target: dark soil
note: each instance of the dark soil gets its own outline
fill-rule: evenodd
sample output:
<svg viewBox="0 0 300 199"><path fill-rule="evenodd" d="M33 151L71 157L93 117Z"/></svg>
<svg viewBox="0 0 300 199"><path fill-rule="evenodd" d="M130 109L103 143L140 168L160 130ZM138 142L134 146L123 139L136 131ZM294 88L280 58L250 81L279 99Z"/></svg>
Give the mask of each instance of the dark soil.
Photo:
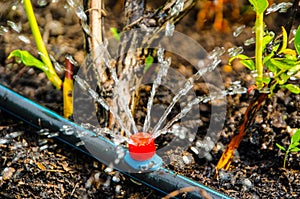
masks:
<svg viewBox="0 0 300 199"><path fill-rule="evenodd" d="M172 151L164 155L172 162L167 167L181 174L234 198L300 198L300 153L295 153L288 156L286 169L282 167L284 155L276 146L276 142L287 147L292 134L300 125L300 96L284 91L280 91L273 97L267 100L239 147L229 171L221 170L218 179L214 178L216 164L221 155L237 128L247 107L251 95L247 94L228 96L226 121L218 142L212 151L205 158L201 158L190 148L186 151ZM162 198L160 194L145 186L140 184L117 172L108 170L106 166L58 141L35 133L39 131L27 125L0 110L0 198ZM0 1L0 25L9 29L6 33L0 26L0 83L62 115L62 96L61 91L56 90L41 71L18 64L11 60L5 60L9 53L15 49L27 50L37 56L33 39L22 5L12 1ZM80 65L84 62L84 40L79 21L72 11L66 11L64 0L60 0L42 7L35 4L35 11L42 34L47 41L47 48L59 63L63 64L66 54L71 54ZM196 17L199 8L195 7L176 27L176 30L185 34L199 42L208 52L219 45L228 49L234 46L242 46L245 40L252 37L253 15L245 11L238 20L228 18L230 31L225 33L212 30L212 20L209 19L202 30L197 30ZM231 82L240 81L242 86L247 87L254 83L253 78L248 71L236 63L231 70L226 66L229 56L224 55L218 68L221 73L225 87L229 86ZM122 27L123 23L119 8L113 4L107 6L106 31L111 27ZM203 103L200 108L204 123L198 133L197 138L192 146L196 146L202 135L209 124L210 106ZM278 32L286 17L284 14L274 14L267 17L267 23L271 29ZM248 26L239 37L231 36L234 29L244 23ZM8 26L7 20L22 24L22 29L19 33ZM181 65L176 69L188 77L191 73L191 68ZM199 94L206 93L200 83L195 86L195 91ZM247 54L253 55L254 46L252 45L244 48ZM190 164L183 164L182 155L188 156L192 160ZM21 35L27 37L31 43L26 43L17 38ZM159 140L158 145L166 140ZM242 6L243 11L248 7Z"/></svg>

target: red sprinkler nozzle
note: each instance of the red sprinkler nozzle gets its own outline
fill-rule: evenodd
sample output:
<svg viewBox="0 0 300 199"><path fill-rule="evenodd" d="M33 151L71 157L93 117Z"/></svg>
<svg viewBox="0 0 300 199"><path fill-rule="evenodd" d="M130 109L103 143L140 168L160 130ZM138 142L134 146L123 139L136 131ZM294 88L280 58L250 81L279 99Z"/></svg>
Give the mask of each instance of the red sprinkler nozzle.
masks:
<svg viewBox="0 0 300 199"><path fill-rule="evenodd" d="M143 161L148 160L154 156L156 151L155 143L154 142L154 138L152 138L151 134L142 132L140 132L131 136L130 135L131 143L129 143L129 151L130 157L134 160L139 161Z"/></svg>

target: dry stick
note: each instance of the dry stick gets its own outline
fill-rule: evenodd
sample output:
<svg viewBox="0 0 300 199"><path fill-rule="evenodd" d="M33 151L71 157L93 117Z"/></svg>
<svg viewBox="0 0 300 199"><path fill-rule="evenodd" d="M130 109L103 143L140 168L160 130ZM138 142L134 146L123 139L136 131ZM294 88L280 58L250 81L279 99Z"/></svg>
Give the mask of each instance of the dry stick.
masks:
<svg viewBox="0 0 300 199"><path fill-rule="evenodd" d="M124 3L126 22L127 25L130 24L143 16L145 8L145 0L125 0ZM134 42L129 42L122 45L121 48L121 55L119 59L119 63L118 68L120 70L128 69L130 67L136 67L134 66L123 66L122 64L123 60L126 65L126 59L130 60L129 64L135 63L139 63L134 59L138 58L133 53L136 48L134 39L132 39L136 37L134 31L133 34L128 34L124 37L132 37L130 38L123 38L124 40L128 39ZM135 107L137 106L139 95L140 85L140 81L133 78L132 82L133 81L137 83L134 84L137 89L133 93L132 91L130 103L129 101L128 104L130 104L131 113L134 118L135 111ZM126 54L123 53L127 51L124 49L128 49ZM128 84L130 84L129 81Z"/></svg>
<svg viewBox="0 0 300 199"><path fill-rule="evenodd" d="M102 57L97 56L99 55L100 45L102 45L104 41L104 21L103 17L105 16L104 8L104 4L103 0L88 0L89 16L89 24L91 33L90 34L89 46L89 50L92 56L94 67L98 81L98 86L100 89L102 83L107 81L108 79L107 75L105 72L106 68L102 61ZM112 127L114 122L113 115L110 113L108 113L108 127ZM109 100L110 101L106 102L112 106L112 102Z"/></svg>
<svg viewBox="0 0 300 199"><path fill-rule="evenodd" d="M217 177L217 172L222 168L228 169L232 161L234 152L238 147L243 137L253 122L254 118L255 118L256 114L261 108L268 95L268 94L264 93L260 93L257 91L253 100L251 100L249 105L244 115L243 121L239 128L239 130L238 134L234 136L224 152L223 153L216 167L216 175Z"/></svg>

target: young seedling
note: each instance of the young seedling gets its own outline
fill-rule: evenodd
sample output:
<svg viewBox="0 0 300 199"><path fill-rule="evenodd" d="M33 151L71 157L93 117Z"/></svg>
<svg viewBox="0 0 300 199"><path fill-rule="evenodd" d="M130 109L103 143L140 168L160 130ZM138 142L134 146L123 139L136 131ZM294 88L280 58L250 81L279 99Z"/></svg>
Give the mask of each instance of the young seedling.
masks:
<svg viewBox="0 0 300 199"><path fill-rule="evenodd" d="M39 54L42 61L39 60L33 56L28 52L23 50L16 50L12 51L8 57L9 58L15 57L19 58L22 63L27 66L31 66L36 67L42 70L47 76L47 77L57 89L61 89L62 85L62 81L56 73L49 56L41 35L34 13L32 5L30 0L24 0L23 2L27 16L31 29Z"/></svg>
<svg viewBox="0 0 300 199"><path fill-rule="evenodd" d="M256 71L256 85L248 91L255 89L256 91L253 100L252 99L246 111L242 122L238 130L239 131L237 135L233 137L231 141L222 155L216 167L217 171L222 168L228 169L232 161L234 152L238 147L247 130L251 126L256 114L261 108L267 97L272 97L275 91L279 89L286 89L295 94L299 94L300 90L299 86L289 82L289 79L300 71L300 62L299 58L300 48L300 26L298 29L295 36L294 44L295 50L287 48L288 40L288 36L284 27L282 27L282 33L281 37L275 38L275 33L269 31L265 31L264 28L263 16L265 11L268 6L268 0L249 0L253 7L256 13L255 33L256 37L255 56L254 60L249 56L242 54L233 57L229 60L229 64L231 64L233 60L238 59L246 67L252 71Z"/></svg>
<svg viewBox="0 0 300 199"><path fill-rule="evenodd" d="M41 60L38 59L32 55L28 51L22 50L14 50L9 54L8 59L15 57L18 61L22 62L26 66L30 66L35 67L41 70L45 73L47 77L57 89L61 90L64 86L63 94L64 102L64 115L67 119L73 114L73 110L72 91L73 86L72 71L69 69L72 68L71 63L67 61L66 77L64 83L57 74L53 66L47 50L43 41L34 13L32 5L30 0L24 0L23 2L27 16L31 29Z"/></svg>
<svg viewBox="0 0 300 199"><path fill-rule="evenodd" d="M299 149L300 143L300 129L298 129L291 138L291 142L289 146L287 147L289 148L286 148L283 146L277 143L276 144L276 145L280 150L285 151L285 154L283 166L285 169L286 165L286 161L289 154L289 153L294 152L300 152L300 147Z"/></svg>

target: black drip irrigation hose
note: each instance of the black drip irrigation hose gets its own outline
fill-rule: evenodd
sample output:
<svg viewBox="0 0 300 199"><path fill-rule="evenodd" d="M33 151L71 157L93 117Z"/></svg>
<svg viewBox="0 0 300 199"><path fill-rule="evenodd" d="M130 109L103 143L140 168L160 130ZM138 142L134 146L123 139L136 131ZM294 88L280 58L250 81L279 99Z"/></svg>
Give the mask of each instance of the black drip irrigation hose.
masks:
<svg viewBox="0 0 300 199"><path fill-rule="evenodd" d="M116 148L116 145L103 137L99 136L94 136L94 133L74 123L67 120L61 116L42 106L22 96L0 84L0 109L1 109L39 129L48 129L52 132L59 132L57 139L95 158L104 164L109 165L115 161L118 156ZM217 199L229 199L229 197L221 193L211 189L190 179L185 177L163 167L161 167L155 171L144 173L138 173L127 164L122 157L118 164L114 164L114 168L131 178L144 184L155 190L159 191L163 194L167 194L173 191L192 186L197 187L201 189L212 198ZM208 198L201 195L199 191L187 192L185 199L186 198ZM66 135L61 128L64 126L71 127L74 133L71 135ZM75 146L81 140L83 140L88 150L82 147ZM81 133L80 132L88 135L80 138L77 137ZM90 154L90 150L98 152L95 154Z"/></svg>

